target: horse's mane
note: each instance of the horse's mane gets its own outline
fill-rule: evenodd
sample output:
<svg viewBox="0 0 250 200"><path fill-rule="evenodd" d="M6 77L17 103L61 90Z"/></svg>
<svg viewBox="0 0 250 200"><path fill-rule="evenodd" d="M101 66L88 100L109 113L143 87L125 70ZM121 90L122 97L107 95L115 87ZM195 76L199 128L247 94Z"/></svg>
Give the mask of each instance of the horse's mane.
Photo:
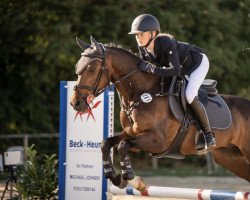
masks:
<svg viewBox="0 0 250 200"><path fill-rule="evenodd" d="M113 50L117 50L122 53L127 54L129 56L131 56L137 58L137 59L141 59L138 54L139 53L135 53L133 52L129 49L127 49L123 47L120 45L112 43L108 43L110 44L106 44L104 45L112 50L113 48Z"/></svg>

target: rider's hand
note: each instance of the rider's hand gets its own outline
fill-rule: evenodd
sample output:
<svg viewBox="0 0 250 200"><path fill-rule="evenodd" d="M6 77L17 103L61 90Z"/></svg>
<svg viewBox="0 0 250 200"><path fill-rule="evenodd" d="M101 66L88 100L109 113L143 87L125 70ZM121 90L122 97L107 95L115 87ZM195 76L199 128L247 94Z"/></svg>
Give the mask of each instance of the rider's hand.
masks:
<svg viewBox="0 0 250 200"><path fill-rule="evenodd" d="M148 73L154 73L154 71L156 67L156 66L148 62L144 61L143 61L138 65L140 66L138 66L141 71L144 71Z"/></svg>

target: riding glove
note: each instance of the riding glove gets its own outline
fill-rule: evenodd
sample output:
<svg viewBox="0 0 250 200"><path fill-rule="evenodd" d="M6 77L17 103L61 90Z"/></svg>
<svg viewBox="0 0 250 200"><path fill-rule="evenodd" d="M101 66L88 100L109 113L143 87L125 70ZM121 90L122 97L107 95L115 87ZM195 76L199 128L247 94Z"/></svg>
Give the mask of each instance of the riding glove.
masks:
<svg viewBox="0 0 250 200"><path fill-rule="evenodd" d="M144 71L148 73L154 73L154 69L155 71L156 66L148 62L144 61L142 61L139 65L139 69L142 71Z"/></svg>
<svg viewBox="0 0 250 200"><path fill-rule="evenodd" d="M164 76L168 77L173 76L179 76L181 73L181 66L173 66L173 64L171 63L168 64L171 66L167 67L163 66L164 67L158 67L148 62L143 60L138 66L141 71L144 71L148 73L152 73L158 76Z"/></svg>

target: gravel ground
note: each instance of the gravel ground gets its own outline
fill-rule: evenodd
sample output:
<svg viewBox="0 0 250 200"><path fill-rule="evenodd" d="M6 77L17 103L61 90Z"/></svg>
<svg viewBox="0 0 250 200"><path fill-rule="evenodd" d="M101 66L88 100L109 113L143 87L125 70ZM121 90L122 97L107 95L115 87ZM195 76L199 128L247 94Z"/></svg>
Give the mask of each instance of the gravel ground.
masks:
<svg viewBox="0 0 250 200"><path fill-rule="evenodd" d="M4 192L6 182L2 181L0 183L0 197L2 200L3 190ZM10 198L10 191L8 190L6 190L6 192L4 196L3 200L6 200ZM8 189L10 189L11 183L9 183L9 185ZM13 194L15 194L14 192Z"/></svg>

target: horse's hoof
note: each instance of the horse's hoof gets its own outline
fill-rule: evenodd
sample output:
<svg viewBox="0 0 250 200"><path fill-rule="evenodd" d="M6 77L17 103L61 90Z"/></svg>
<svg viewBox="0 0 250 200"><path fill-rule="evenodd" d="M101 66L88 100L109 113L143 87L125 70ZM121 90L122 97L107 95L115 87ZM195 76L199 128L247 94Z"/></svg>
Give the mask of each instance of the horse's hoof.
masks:
<svg viewBox="0 0 250 200"><path fill-rule="evenodd" d="M122 181L121 182L122 179L120 174L116 176L114 177L116 178L110 178L112 177L109 178L113 184L114 185L118 187L120 186Z"/></svg>
<svg viewBox="0 0 250 200"><path fill-rule="evenodd" d="M122 177L121 180L121 181L119 186L117 186L121 189L127 188L126 187L128 183L128 181L123 179Z"/></svg>
<svg viewBox="0 0 250 200"><path fill-rule="evenodd" d="M125 172L127 173L122 174L122 178L126 180L131 180L135 178L134 173L132 170L130 171Z"/></svg>
<svg viewBox="0 0 250 200"><path fill-rule="evenodd" d="M127 185L128 183L126 179L125 181L119 173L115 178L110 178L110 179L113 184L114 185L120 188L120 189L124 189Z"/></svg>
<svg viewBox="0 0 250 200"><path fill-rule="evenodd" d="M146 184L144 179L138 176L135 176L135 178L131 180L128 181L129 184L134 188L142 192L143 191L147 188Z"/></svg>

